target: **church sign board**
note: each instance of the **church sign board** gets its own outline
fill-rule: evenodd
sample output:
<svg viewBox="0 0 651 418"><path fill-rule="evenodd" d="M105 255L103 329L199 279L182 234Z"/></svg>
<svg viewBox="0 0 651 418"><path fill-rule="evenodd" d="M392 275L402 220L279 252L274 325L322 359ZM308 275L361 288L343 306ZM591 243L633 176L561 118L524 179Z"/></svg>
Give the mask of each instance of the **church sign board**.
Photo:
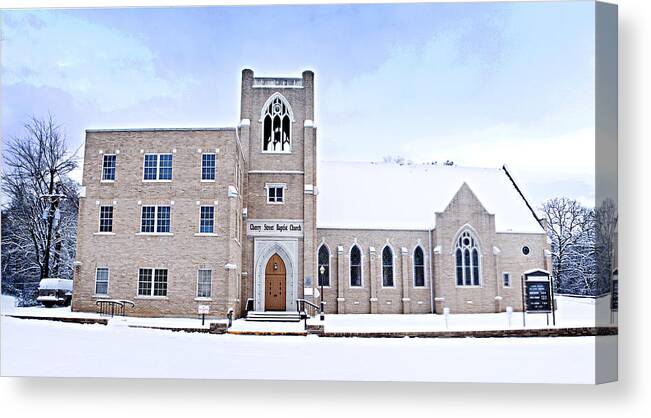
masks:
<svg viewBox="0 0 651 418"><path fill-rule="evenodd" d="M611 311L618 311L618 270L614 270L612 278L611 291Z"/></svg>
<svg viewBox="0 0 651 418"><path fill-rule="evenodd" d="M554 299L553 288L549 272L541 269L536 269L525 272L522 276L523 323L525 313L537 313L554 314ZM553 315L554 320L555 325L555 315Z"/></svg>
<svg viewBox="0 0 651 418"><path fill-rule="evenodd" d="M247 235L255 237L257 236L288 237L303 237L303 220L252 220L247 222Z"/></svg>

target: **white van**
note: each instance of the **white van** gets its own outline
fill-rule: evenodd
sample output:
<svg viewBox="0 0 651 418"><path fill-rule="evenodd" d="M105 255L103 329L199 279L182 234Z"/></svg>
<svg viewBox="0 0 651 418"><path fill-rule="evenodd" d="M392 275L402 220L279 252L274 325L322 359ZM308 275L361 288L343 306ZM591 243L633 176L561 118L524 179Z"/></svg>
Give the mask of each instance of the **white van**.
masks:
<svg viewBox="0 0 651 418"><path fill-rule="evenodd" d="M51 307L55 304L61 306L69 306L72 298L73 280L52 278L47 278L40 281L39 286L37 301L47 307Z"/></svg>

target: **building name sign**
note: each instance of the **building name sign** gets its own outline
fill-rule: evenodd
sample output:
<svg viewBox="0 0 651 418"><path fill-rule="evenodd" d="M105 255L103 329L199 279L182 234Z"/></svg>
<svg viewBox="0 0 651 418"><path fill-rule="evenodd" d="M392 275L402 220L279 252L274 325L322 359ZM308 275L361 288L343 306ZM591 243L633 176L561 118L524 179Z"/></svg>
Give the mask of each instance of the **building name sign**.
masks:
<svg viewBox="0 0 651 418"><path fill-rule="evenodd" d="M252 236L270 236L301 237L303 236L303 221L287 221L265 220L263 221L251 221L247 222L247 235Z"/></svg>

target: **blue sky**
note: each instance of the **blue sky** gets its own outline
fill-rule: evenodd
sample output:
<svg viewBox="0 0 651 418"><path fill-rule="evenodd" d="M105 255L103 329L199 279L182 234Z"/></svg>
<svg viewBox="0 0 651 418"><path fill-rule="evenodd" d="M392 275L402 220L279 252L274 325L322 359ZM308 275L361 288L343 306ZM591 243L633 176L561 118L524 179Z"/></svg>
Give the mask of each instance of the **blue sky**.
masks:
<svg viewBox="0 0 651 418"><path fill-rule="evenodd" d="M298 76L305 68L316 71L316 111L320 160L379 160L385 155L401 155L418 162L452 160L461 165L496 167L506 163L536 202L561 194L589 202L594 196L594 2L576 2L301 6L122 9L30 10L2 12L2 137L20 134L22 122L30 115L42 116L50 112L64 125L72 148L81 146L86 128L235 126L238 122L240 70L251 67L258 75Z"/></svg>

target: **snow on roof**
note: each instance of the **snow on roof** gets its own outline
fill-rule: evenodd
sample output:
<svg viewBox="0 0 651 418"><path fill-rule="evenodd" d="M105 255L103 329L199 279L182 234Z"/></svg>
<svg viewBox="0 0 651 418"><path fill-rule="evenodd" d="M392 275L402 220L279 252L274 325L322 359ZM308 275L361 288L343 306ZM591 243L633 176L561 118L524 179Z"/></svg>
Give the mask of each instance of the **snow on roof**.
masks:
<svg viewBox="0 0 651 418"><path fill-rule="evenodd" d="M409 164L357 162L319 162L318 171L317 228L369 229L433 229L435 225L435 212L443 212L465 181L489 213L494 214L497 232L543 233L542 228L504 170L496 168L474 168L425 164Z"/></svg>
<svg viewBox="0 0 651 418"><path fill-rule="evenodd" d="M73 290L73 280L68 279L46 278L40 281L39 285L39 289L56 290L60 289L63 290Z"/></svg>

